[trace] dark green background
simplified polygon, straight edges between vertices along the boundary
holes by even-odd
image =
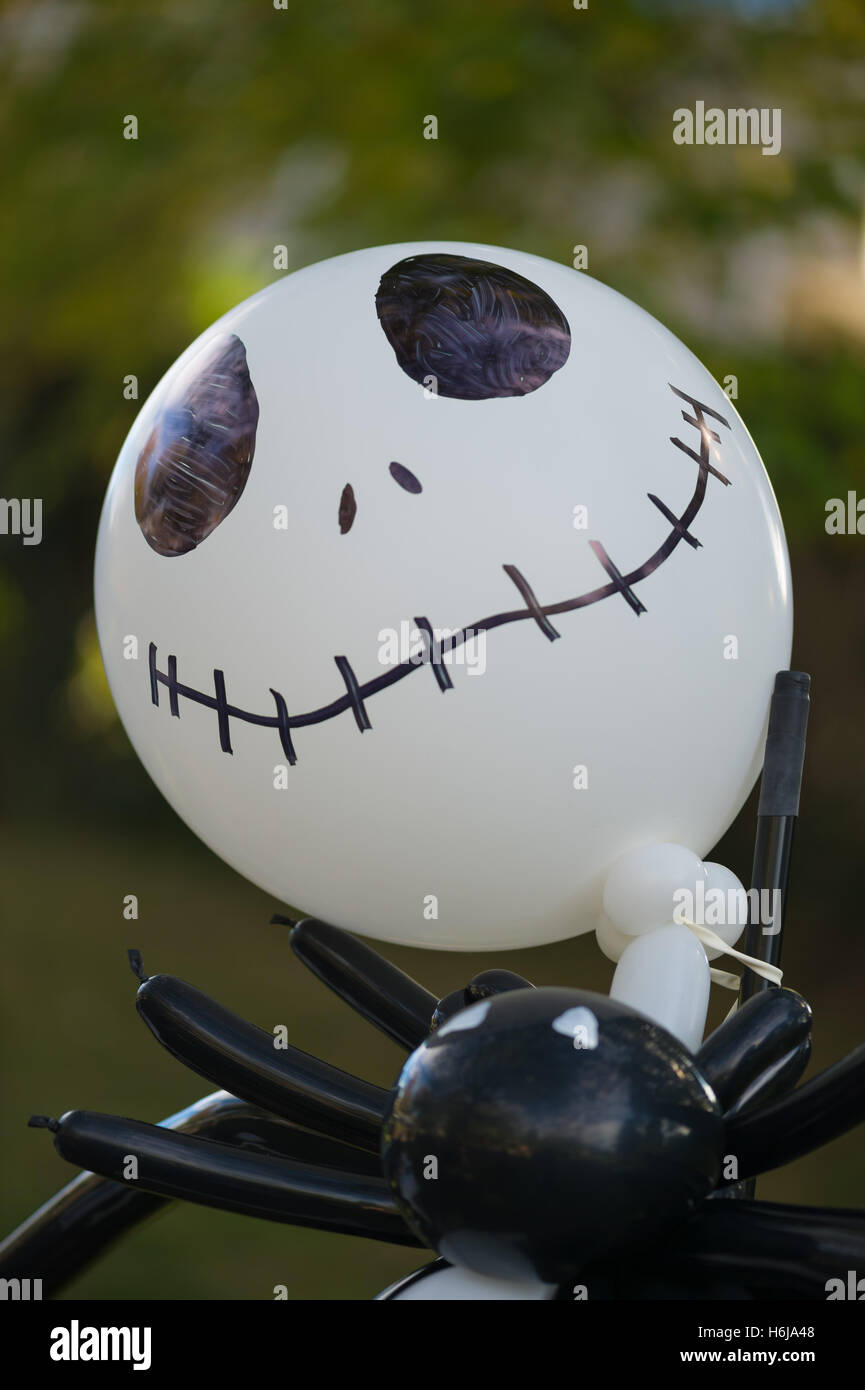
[[[797,609],[795,661],[815,678],[810,748],[785,955],[787,977],[815,1006],[815,1069],[865,1037],[860,871],[865,805],[863,538],[825,534],[825,501],[865,485],[865,290],[862,225],[865,160],[862,113],[865,13],[859,0],[686,0],[601,4],[576,12],[566,0],[338,4],[192,2],[54,5],[41,1],[0,7],[3,212],[2,495],[44,498],[45,539],[37,549],[0,537],[0,684],[4,1026],[2,1226],[11,1227],[69,1176],[45,1135],[24,1128],[27,1114],[85,1106],[157,1120],[207,1089],[162,1052],[137,1019],[124,948],[140,946],[149,970],[180,974],[267,1028],[286,1022],[295,1044],[388,1085],[399,1054],[300,971],[280,930],[266,925],[273,903],[205,851],[162,801],[133,757],[108,700],[94,637],[90,588],[93,545],[104,484],[138,405],[123,399],[122,377],[136,373],[142,399],[188,342],[225,309],[275,279],[273,245],[287,244],[291,268],[369,244],[450,237],[513,246],[570,264],[574,244],[588,246],[590,273],[636,299],[686,340],[718,378],[738,376],[740,408],[771,473],[789,532]],[[183,1207],[133,1236],[68,1290],[82,1297],[269,1298],[278,1283],[293,1297],[367,1297],[420,1261],[410,1252]],[[695,103],[783,108],[784,149],[775,159],[750,148],[681,148],[672,143],[672,111]],[[839,1206],[863,1200],[861,1132],[760,1182],[761,1196]],[[568,944],[495,958],[539,982],[607,988],[612,970],[589,936]],[[443,993],[494,959],[388,949],[388,955]],[[754,811],[753,799],[716,854],[747,880]],[[120,913],[125,893],[139,894],[142,915],[133,932]],[[422,139],[424,115],[439,116],[439,141]],[[138,142],[122,140],[122,119],[138,115]]]

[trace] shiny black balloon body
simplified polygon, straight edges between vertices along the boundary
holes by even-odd
[[[609,997],[566,988],[514,989],[466,1009],[427,1038],[408,1058],[397,1084],[381,1137],[383,1168],[405,1220],[418,1236],[446,1259],[486,1275],[563,1282],[589,1262],[631,1245],[637,1247],[680,1225],[715,1186],[720,1176],[725,1131],[720,1104],[688,1052],[664,1029]]]

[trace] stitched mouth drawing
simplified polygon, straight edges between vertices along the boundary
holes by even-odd
[[[565,363],[570,352],[570,329],[564,316],[545,291],[503,267],[461,256],[437,254],[406,258],[383,276],[376,297],[377,316],[402,371],[415,382],[444,396],[467,401],[523,396],[542,388]],[[443,656],[481,633],[515,622],[532,621],[550,642],[562,635],[550,619],[619,595],[637,617],[647,610],[635,591],[684,542],[696,551],[701,543],[689,530],[704,503],[710,475],[727,487],[731,481],[711,462],[712,446],[722,442],[710,421],[731,429],[724,416],[669,382],[670,390],[692,410],[681,410],[682,419],[700,434],[699,451],[674,435],[669,442],[697,465],[693,495],[680,516],[652,492],[646,495],[670,525],[666,540],[640,565],[623,573],[599,540],[588,541],[608,580],[596,588],[558,602],[542,603],[516,564],[502,565],[523,604],[482,618],[439,640],[425,615],[413,620],[423,639],[423,652],[366,681],[359,681],[346,655],[333,657],[345,690],[329,704],[304,712],[290,712],[284,694],[272,688],[273,712],[259,715],[228,702],[224,671],[214,669],[212,694],[179,682],[176,654],[167,655],[165,671],[159,668],[157,644],[148,644],[151,703],[160,706],[160,684],[167,689],[169,714],[179,718],[182,699],[215,710],[221,752],[231,754],[231,719],[276,730],[290,766],[298,761],[291,732],[328,721],[350,710],[361,733],[373,728],[366,706],[372,697],[428,664],[442,694],[454,688]],[[242,341],[232,333],[211,341],[180,373],[139,456],[135,474],[135,516],[147,544],[166,560],[183,557],[205,541],[238,503],[252,468],[259,409]],[[347,534],[355,522],[359,505],[350,482],[342,489],[337,515],[340,534]],[[390,462],[390,475],[407,494],[422,495],[422,482],[402,463]]]

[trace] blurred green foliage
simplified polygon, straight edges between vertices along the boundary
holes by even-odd
[[[90,593],[92,553],[102,494],[115,456],[140,404],[123,398],[123,377],[136,374],[142,400],[185,345],[221,312],[274,279],[273,247],[287,245],[290,269],[368,244],[449,237],[513,246],[570,264],[575,244],[588,247],[589,272],[637,300],[686,340],[719,378],[737,376],[740,407],[772,474],[791,540],[799,608],[795,662],[814,672],[817,698],[788,950],[789,978],[815,1002],[821,1064],[858,1040],[864,950],[856,930],[865,755],[860,709],[865,673],[860,540],[824,534],[825,500],[865,486],[865,287],[862,248],[865,140],[862,123],[864,12],[860,0],[643,0],[576,11],[567,0],[443,0],[431,9],[385,0],[355,6],[218,0],[18,1],[0,6],[0,154],[4,170],[1,495],[44,499],[44,542],[34,548],[0,536],[0,670],[7,1044],[14,1059],[3,1110],[8,1225],[67,1177],[44,1138],[21,1129],[25,1113],[83,1104],[157,1119],[201,1093],[137,1025],[121,952],[133,943],[263,1023],[287,1021],[298,1044],[389,1083],[398,1057],[285,962],[286,946],[265,930],[270,904],[205,852],[164,805],[135,761],[113,714],[95,646]],[[412,1265],[413,1255],[186,1209],[153,1225],[80,1282],[86,1296],[268,1297],[273,1283],[289,1283],[291,1296],[364,1297]],[[782,108],[783,152],[674,146],[671,113],[702,98],[708,105]],[[853,1137],[765,1182],[765,1194],[837,1204],[858,1200],[862,1142]],[[606,985],[610,974],[590,939],[512,960],[540,981]],[[393,951],[427,982],[450,990],[471,971],[473,959]],[[147,905],[136,941],[126,939],[117,903],[133,883]],[[722,849],[747,878],[751,819],[745,813]],[[422,139],[425,115],[438,116],[439,140]],[[126,115],[138,116],[139,139],[121,138]]]
[[[76,680],[99,502],[116,452],[140,404],[123,398],[123,377],[136,375],[142,400],[188,341],[234,303],[273,280],[273,246],[287,245],[289,269],[364,245],[415,238],[460,238],[514,246],[570,263],[573,245],[587,245],[590,272],[631,296],[681,334],[719,378],[737,376],[740,407],[766,458],[793,542],[819,533],[825,498],[842,494],[863,475],[865,295],[860,256],[865,154],[860,118],[865,12],[855,0],[802,4],[644,3],[577,12],[564,1],[486,0],[468,7],[446,0],[429,17],[391,0],[356,6],[243,4],[233,0],[115,5],[39,0],[0,11],[2,152],[7,212],[0,238],[5,268],[2,495],[44,498],[46,539],[40,548],[0,547],[0,699],[20,737],[6,762],[5,803],[38,811],[45,776],[62,804],[85,797],[97,814],[108,805],[117,742],[69,719],[67,681]],[[757,147],[679,147],[672,142],[672,111],[697,100],[783,108],[783,153],[765,158]],[[439,139],[423,140],[423,117],[438,115]],[[48,699],[55,737],[45,740],[46,698],[32,699],[34,687]],[[123,119],[138,117],[138,140],[123,139]]]

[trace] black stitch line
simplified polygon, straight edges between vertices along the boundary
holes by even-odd
[[[216,698],[215,706],[217,710],[220,744],[223,752],[234,753],[231,744],[227,702],[224,673],[216,668],[213,673]],[[171,696],[176,700],[176,682]]]
[[[177,660],[176,656],[169,656],[167,665],[168,671],[169,706],[171,715],[179,718],[179,704],[177,692]]]
[[[446,667],[441,659],[435,656],[436,641],[432,627],[427,617],[417,617],[413,620],[415,625],[426,637],[424,661],[430,663],[440,689],[444,692],[454,687]]]
[[[684,410],[681,414],[686,423],[693,425],[700,430],[702,435],[714,442],[721,444],[720,436],[713,430],[709,428],[705,421],[701,422],[698,418],[689,414]]]
[[[372,726],[366,711],[363,700],[363,692],[359,686],[354,672],[346,656],[336,656],[334,660],[344,680],[358,729],[362,732],[370,730]]]
[[[691,396],[672,385],[672,383],[667,383],[674,394],[691,405],[698,414],[703,415],[708,415],[722,424],[729,430],[731,427],[725,417],[706,405],[698,401]]]
[[[151,696],[152,703],[158,707],[159,703],[159,681],[162,675],[158,671],[156,665],[156,646],[152,641],[149,645],[148,661],[149,659],[149,672]],[[177,689],[176,680],[176,662],[175,669],[174,688]]]
[[[703,437],[700,455],[679,444],[698,464],[698,478],[691,500],[671,533],[663,543],[641,566],[621,578],[628,587],[649,577],[674,551],[703,505],[710,472],[728,487],[730,481],[710,465],[708,459],[708,443]],[[288,729],[308,727],[324,722],[352,708],[357,718],[356,700],[360,700],[366,718],[362,701],[398,682],[419,668],[416,662],[406,660],[360,687],[355,684],[354,697],[349,693],[318,709],[287,718]],[[170,685],[176,695],[209,708],[218,708],[218,701],[213,697],[170,678],[156,667],[156,646],[152,641],[149,645],[149,671],[152,703],[159,706],[158,684]],[[536,617],[528,607],[489,616],[465,627],[449,639],[451,651],[481,631],[490,631],[500,626]],[[612,582],[573,598],[539,607],[544,616],[576,611],[621,592],[620,584]],[[256,726],[281,728],[280,717],[259,715],[225,704],[224,719],[236,718]],[[707,413],[730,429],[728,422],[716,412],[668,383],[674,393],[691,404],[698,416]]]
[[[277,710],[277,724],[282,746],[290,766],[296,765],[297,758],[290,732],[291,725],[285,700],[281,693],[271,687],[270,692],[274,698]]]
[[[709,472],[725,485],[729,486],[729,480],[703,457],[707,451],[705,440],[701,446],[701,453],[698,454],[676,437],[671,436],[670,441],[676,446]]]
[[[516,566],[507,564],[502,567],[511,579],[526,602],[527,610],[535,620],[543,633],[551,641],[556,640],[561,635],[549,621],[544,610],[539,603],[530,585]]]
[[[648,497],[662,513],[675,530],[680,534],[682,539],[696,549],[702,547],[702,543],[687,531],[675,515],[656,495],[649,493]]]
[[[624,599],[638,616],[646,610],[645,606],[633,592],[624,578],[607,553],[603,545],[597,541],[589,541],[590,546],[604,568],[611,578]]]

